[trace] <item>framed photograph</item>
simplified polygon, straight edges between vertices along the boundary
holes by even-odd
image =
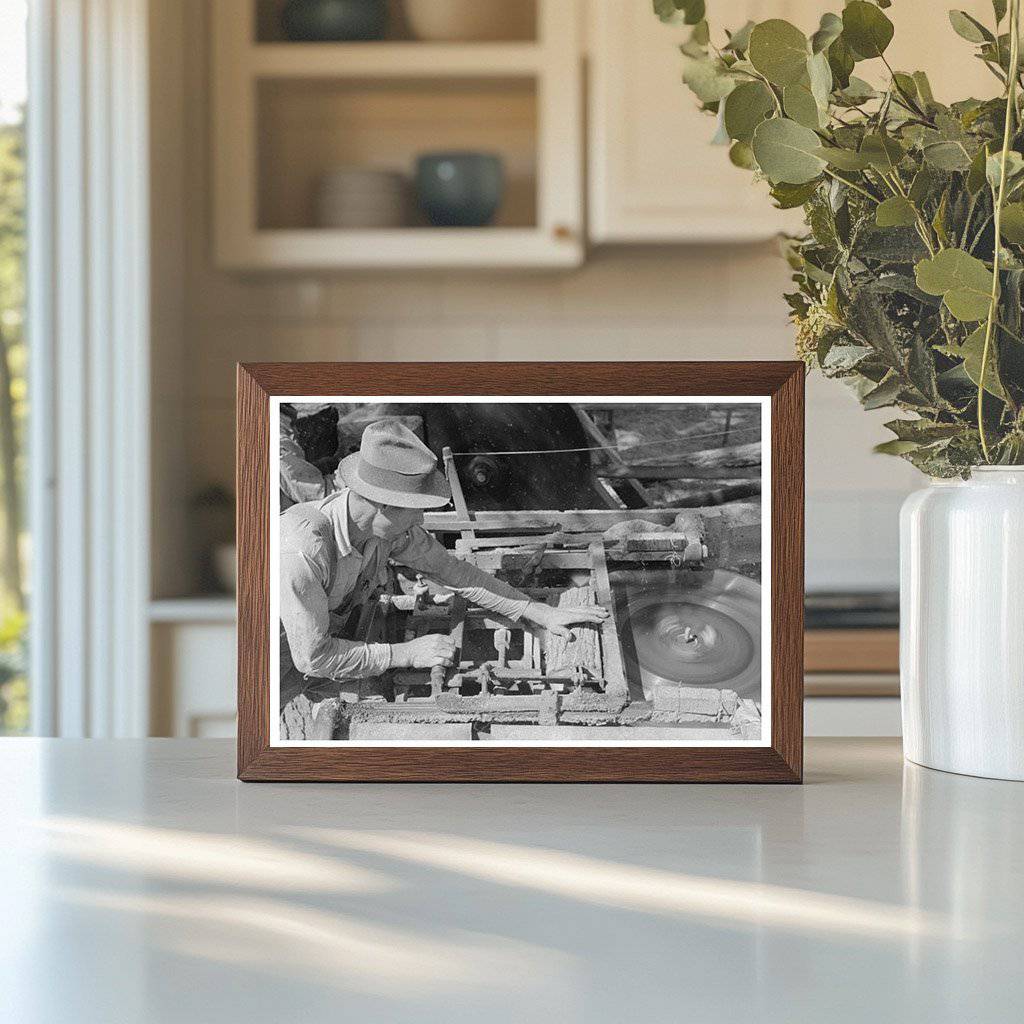
[[[798,362],[644,362],[636,363],[395,363],[243,364],[238,367],[238,775],[242,780],[799,782],[802,771],[803,519],[803,365]]]

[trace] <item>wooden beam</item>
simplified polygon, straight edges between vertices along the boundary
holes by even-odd
[[[597,427],[587,412],[577,404],[573,407],[584,431],[596,444],[604,449],[603,454],[613,466],[618,467],[624,466],[624,462],[614,446],[614,441],[605,436]],[[627,494],[622,497],[626,504],[631,504],[635,507],[649,507],[651,503],[650,498],[639,483],[626,477],[624,481],[624,489]]]
[[[469,511],[464,496],[451,448],[445,445],[442,452],[444,468],[452,493],[452,500],[457,515],[462,519],[471,523],[474,515]],[[476,537],[471,525],[460,530],[463,541],[471,541]]]
[[[628,697],[629,690],[620,643],[619,628],[615,597],[610,582],[603,542],[595,542],[589,546],[596,602],[608,609],[610,614],[601,624],[601,640],[603,670],[606,683],[604,691],[610,695]]]
[[[458,533],[465,529],[473,529],[478,533],[517,533],[532,532],[551,533],[559,530],[568,534],[592,532],[603,533],[613,525],[628,520],[642,520],[667,526],[672,524],[680,513],[678,509],[645,509],[477,511],[472,519],[462,518],[455,512],[426,512],[424,526],[430,531]],[[698,508],[689,510],[689,514],[699,514],[709,518],[720,518],[726,525],[741,524],[759,524],[761,515],[760,502]]]
[[[629,478],[654,481],[665,480],[677,480],[681,482],[703,483],[709,480],[719,481],[724,485],[759,478],[761,474],[760,460],[758,463],[747,466],[708,467],[689,462],[658,465],[626,463],[621,466],[598,467],[594,470],[595,474],[604,478]]]
[[[717,469],[727,468],[731,470],[754,466],[760,467],[761,461],[761,443],[758,441],[745,444],[708,449],[685,453],[683,464],[694,468]],[[640,465],[656,465],[656,462],[645,462]],[[637,468],[635,463],[629,468]]]

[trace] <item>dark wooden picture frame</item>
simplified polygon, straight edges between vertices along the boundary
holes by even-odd
[[[238,706],[238,778],[245,781],[382,781],[801,782],[803,742],[804,366],[797,361],[533,363],[285,363],[238,364],[237,375]],[[771,738],[767,746],[547,746],[515,747],[475,744],[471,747],[387,746],[272,746],[270,739],[270,497],[271,395],[452,395],[454,390],[466,395],[576,395],[769,396],[771,412]]]

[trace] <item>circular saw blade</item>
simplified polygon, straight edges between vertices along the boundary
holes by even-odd
[[[723,569],[705,573],[672,573],[670,579],[660,582],[653,576],[649,585],[628,587],[626,595],[624,625],[629,641],[623,645],[627,662],[639,678],[645,694],[649,699],[656,684],[700,686],[735,690],[741,697],[760,697],[760,677],[761,587],[757,582]]]

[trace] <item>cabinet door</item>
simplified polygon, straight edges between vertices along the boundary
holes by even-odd
[[[716,129],[715,119],[699,111],[695,99],[682,82],[679,44],[687,38],[689,27],[662,24],[654,14],[650,0],[591,0],[589,15],[589,189],[591,241],[599,242],[691,242],[763,239],[800,225],[799,211],[783,213],[771,206],[766,184],[753,182],[751,174],[730,164],[726,147],[709,145]],[[808,32],[817,26],[822,3],[808,0],[738,0],[711,10],[716,38],[724,27],[736,29],[749,19],[788,18]]]
[[[750,240],[801,228],[800,211],[777,212],[770,204],[765,183],[753,183],[750,173],[731,166],[725,148],[709,145],[716,127],[713,119],[699,111],[690,91],[682,84],[678,47],[690,30],[685,26],[663,25],[653,13],[650,0],[589,0],[589,193],[590,237],[593,242],[686,242]],[[887,55],[895,68],[928,71],[936,98],[947,102],[972,95],[983,98],[997,94],[999,84],[973,56],[973,46],[954,35],[944,7],[906,0],[886,10],[897,31]],[[709,6],[716,38],[724,27],[738,28],[748,19],[786,18],[810,34],[824,10],[842,11],[842,0],[734,0]],[[958,5],[991,26],[992,17],[990,0],[966,0]],[[879,61],[859,65],[858,74],[878,84],[889,76]]]

